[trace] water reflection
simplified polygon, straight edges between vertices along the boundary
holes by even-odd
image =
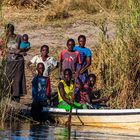
[[[14,122],[10,123],[6,123],[5,128],[7,130],[1,130],[0,133],[0,139],[3,140],[67,140],[69,135],[68,134],[68,128],[63,126],[56,126],[40,125],[36,125],[28,123]],[[132,130],[116,129],[102,128],[88,127],[80,126],[78,127],[72,127],[71,130],[71,140],[75,139],[78,140],[101,140],[126,140],[131,139],[136,140],[140,140],[140,131],[138,130]]]

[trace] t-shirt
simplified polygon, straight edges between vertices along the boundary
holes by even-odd
[[[52,68],[57,66],[57,62],[53,57],[49,57],[44,61],[43,61],[41,56],[37,55],[33,57],[30,61],[32,64],[36,64],[37,65],[39,63],[43,63],[45,67],[45,69],[43,75],[44,76],[49,76],[50,72]]]
[[[81,64],[80,55],[80,53],[76,51],[74,52],[70,52],[66,50],[63,50],[60,54],[60,62],[62,62],[62,71],[63,71],[68,68],[72,70],[73,74],[76,70],[77,63]]]
[[[79,69],[83,68],[86,64],[86,59],[87,57],[91,57],[92,55],[92,54],[89,48],[83,47],[85,48],[81,48],[80,46],[75,46],[73,50],[76,51],[78,51],[80,54],[80,58],[82,63],[81,64],[80,66],[79,64],[77,68]]]
[[[74,85],[72,81],[71,80],[69,87],[64,80],[59,81],[62,83],[63,83],[65,93],[65,97],[68,99],[71,99],[72,98],[72,94],[74,91]],[[59,89],[58,87],[58,97],[59,103],[63,101],[64,101],[62,97],[61,96]]]
[[[30,42],[23,42],[23,40],[20,44],[20,49],[26,49],[30,48]]]
[[[40,76],[38,76],[38,75],[34,77],[32,81],[32,94],[33,100],[40,101],[44,101],[48,99],[49,97],[50,99],[50,94],[51,90],[50,85],[50,81],[48,77]]]

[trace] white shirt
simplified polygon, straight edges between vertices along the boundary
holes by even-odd
[[[37,65],[39,63],[43,63],[45,67],[45,69],[43,75],[44,76],[49,76],[50,74],[50,72],[52,68],[57,66],[57,62],[53,57],[49,57],[44,61],[43,61],[41,56],[37,55],[33,57],[30,61],[32,64],[36,64]]]

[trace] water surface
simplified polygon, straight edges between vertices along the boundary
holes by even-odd
[[[9,122],[5,124],[5,129],[0,131],[0,139],[3,140],[67,140],[69,135],[68,128],[64,126],[53,126],[55,125],[50,126],[46,124],[41,125],[39,124],[35,124],[19,122],[13,122],[9,123]],[[80,126],[76,127],[76,126],[71,128],[71,135],[70,133],[71,139],[80,140],[130,140],[128,139],[136,140],[140,140],[140,132],[139,130],[119,129],[104,128],[88,127]]]

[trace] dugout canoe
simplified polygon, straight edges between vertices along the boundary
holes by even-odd
[[[79,125],[90,126],[103,127],[122,128],[128,128],[139,129],[140,127],[140,109],[97,109],[73,109],[72,112],[72,121],[71,119],[72,125]],[[69,113],[69,111],[67,111],[64,109],[53,108],[43,107],[43,113],[47,113],[49,116],[49,117],[53,118],[55,122],[62,125],[66,124],[68,119]]]

